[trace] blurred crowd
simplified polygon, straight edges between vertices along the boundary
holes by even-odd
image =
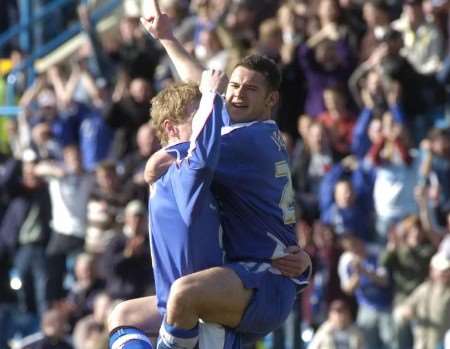
[[[311,254],[315,268],[310,287],[301,295],[293,315],[294,335],[277,336],[265,348],[361,349],[450,349],[450,80],[449,30],[450,1],[438,0],[160,0],[161,9],[173,18],[176,34],[186,49],[207,67],[229,72],[240,58],[255,52],[268,56],[278,63],[283,75],[280,104],[273,116],[283,133],[289,150],[297,211],[297,232],[300,244]],[[140,11],[125,11],[116,33],[99,36],[92,25],[86,5],[77,9],[86,41],[70,58],[39,75],[32,86],[25,86],[26,76],[17,72],[15,87],[23,113],[8,122],[9,146],[0,156],[0,347],[44,348],[107,349],[106,321],[109,310],[119,301],[153,293],[152,265],[149,252],[146,203],[148,190],[143,174],[146,159],[161,146],[149,122],[150,98],[177,78],[176,71],[158,44],[139,26]],[[16,64],[24,58],[20,50],[13,50],[11,56]]]

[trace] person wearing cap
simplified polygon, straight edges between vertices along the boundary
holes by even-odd
[[[450,327],[450,256],[442,252],[438,252],[432,258],[430,264],[430,278],[419,286],[404,302],[394,315],[400,320],[415,320],[415,325],[413,329],[414,339],[414,349],[434,349],[443,343],[446,332]]]
[[[353,322],[350,308],[346,301],[339,299],[337,299],[330,303],[328,318],[318,329],[316,333],[308,347],[308,349],[360,349],[364,348],[364,339],[361,331]]]
[[[417,71],[423,74],[432,74],[437,72],[441,65],[444,54],[444,43],[443,36],[436,24],[431,21],[427,20],[426,16],[423,9],[423,0],[405,0],[403,6],[403,12],[401,18],[393,23],[393,27],[403,33],[404,46],[402,53],[407,58]]]

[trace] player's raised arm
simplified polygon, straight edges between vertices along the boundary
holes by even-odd
[[[223,72],[211,70],[208,70],[203,72],[199,88],[202,94],[202,96],[199,107],[192,120],[192,132],[190,140],[189,157],[190,155],[190,167],[198,169],[208,167],[215,167],[218,160],[218,149],[220,141],[220,135],[223,124],[222,110],[223,102],[219,95],[223,93],[226,87],[228,81]]]
[[[172,24],[170,18],[165,13],[161,13],[158,2],[158,0],[147,0],[146,2],[148,9],[146,17],[141,17],[141,23],[150,35],[151,35],[161,43],[175,67],[182,80],[186,82],[190,81],[199,83],[200,82],[203,69],[202,65],[198,62],[189,54],[175,37],[173,34]]]

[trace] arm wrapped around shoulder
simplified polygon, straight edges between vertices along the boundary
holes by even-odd
[[[176,161],[174,157],[167,153],[165,149],[161,149],[153,154],[148,160],[145,167],[144,174],[144,178],[147,184],[150,185],[157,181],[167,170],[170,166],[170,165]]]

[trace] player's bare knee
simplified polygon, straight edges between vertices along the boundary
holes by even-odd
[[[114,306],[108,318],[108,331],[111,331],[116,328],[121,326],[125,326],[128,323],[129,319],[129,314],[130,312],[127,305],[126,301],[118,304]]]
[[[195,305],[197,289],[197,283],[193,281],[190,277],[183,277],[176,280],[172,285],[170,290],[170,294],[167,306],[167,312],[171,314],[173,318],[174,317],[181,316],[187,312],[195,312]]]

